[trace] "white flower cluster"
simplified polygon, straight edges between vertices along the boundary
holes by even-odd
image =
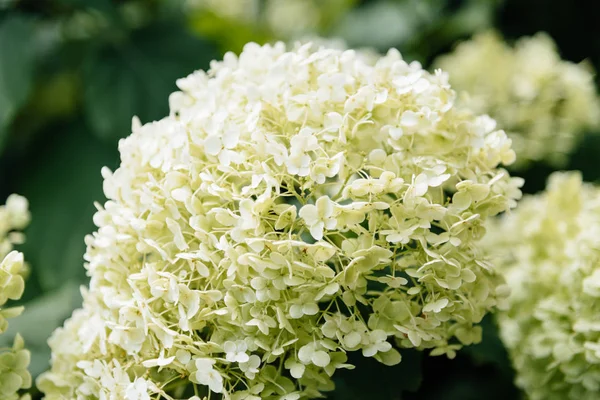
[[[591,69],[587,64],[575,64],[561,59],[551,38],[544,34],[519,39],[514,48],[509,47],[497,34],[490,32],[475,36],[473,40],[460,44],[453,53],[440,57],[435,64],[450,74],[452,87],[461,92],[460,101],[475,112],[489,114],[501,124],[513,141],[514,148],[518,156],[518,166],[524,166],[527,162],[543,160],[551,164],[560,165],[566,162],[567,156],[578,142],[586,129],[597,127],[600,119],[600,103],[597,96]]]
[[[509,309],[499,314],[498,320],[503,341],[508,349],[517,373],[517,385],[524,389],[531,400],[588,400],[597,399],[600,388],[600,323],[598,317],[600,310],[600,189],[582,182],[579,173],[553,173],[545,193],[523,199],[516,212],[502,219],[491,233],[493,249],[501,249],[500,260],[512,293],[509,299]]]
[[[126,353],[107,343],[106,330],[106,321],[102,321],[98,315],[91,312],[89,303],[86,309],[76,310],[63,327],[56,330],[48,342],[53,351],[52,358],[53,369],[39,377],[36,383],[38,388],[46,394],[45,399],[51,400],[74,399],[87,399],[91,398],[107,400],[150,400],[149,393],[160,393],[159,389],[150,381],[140,375],[145,375],[145,367],[141,364],[136,366],[134,359],[130,359]],[[140,376],[136,378],[136,371]],[[85,291],[83,296],[87,298]]]
[[[12,348],[4,349],[0,353],[0,399],[5,400],[32,400],[29,394],[20,395],[19,391],[23,389],[29,389],[32,384],[32,379],[31,375],[27,369],[29,365],[31,356],[29,350],[24,348],[24,342],[21,336],[17,333]]]
[[[170,96],[171,114],[166,118],[143,126],[134,118],[133,134],[120,142],[121,165],[114,173],[103,169],[105,194],[109,199],[93,218],[99,230],[87,239],[86,267],[92,280],[82,308],[52,339],[52,368],[38,383],[48,398],[148,399],[151,394],[171,399],[215,391],[227,399],[286,399],[313,398],[334,387],[331,377],[337,368],[349,368],[346,353],[356,351],[387,364],[399,363],[400,355],[391,342],[402,348],[431,349],[431,353],[453,355],[462,345],[480,341],[479,323],[486,312],[504,303],[508,292],[475,242],[483,236],[485,220],[514,206],[523,180],[511,177],[499,165],[515,161],[510,141],[489,117],[478,117],[453,105],[454,95],[443,72],[428,73],[417,63],[406,63],[395,49],[372,64],[354,52],[304,45],[287,50],[284,44],[260,46],[250,43],[238,58],[229,52],[222,62],[213,62],[209,72],[199,71],[177,82],[181,91]]]
[[[9,300],[19,300],[24,292],[24,282],[23,275],[25,268],[23,254],[13,250],[13,245],[22,243],[24,239],[22,233],[16,231],[24,228],[29,222],[30,217],[28,209],[28,201],[24,198],[14,194],[9,196],[5,205],[0,207],[0,256],[1,260],[0,265],[0,334],[4,333],[8,327],[8,319],[20,315],[23,310],[23,306],[11,307],[4,307]],[[0,349],[0,399],[7,400],[27,399],[18,395],[19,390],[31,387],[32,379],[27,369],[31,354],[24,347],[23,339],[17,334],[12,348],[6,349]]]
[[[28,224],[30,220],[30,215],[28,209],[28,201],[23,197],[12,193],[8,198],[5,205],[0,206],[0,259],[3,259],[0,263],[0,334],[6,331],[8,324],[7,319],[17,316],[22,312],[22,307],[4,307],[8,300],[17,300],[21,298],[24,290],[24,282],[23,275],[25,271],[25,266],[22,254],[13,250],[13,245],[23,243],[24,239],[24,235],[18,231],[25,228]]]
[[[30,222],[30,214],[28,210],[28,201],[23,197],[12,193],[7,199],[5,205],[0,206],[0,258],[4,258],[7,254],[13,250],[13,246],[24,243],[24,235],[20,231],[24,229]]]

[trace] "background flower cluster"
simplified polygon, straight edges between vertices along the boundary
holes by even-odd
[[[600,247],[598,240],[598,188],[583,182],[579,173],[557,172],[550,176],[545,193],[527,197],[521,201],[516,212],[503,218],[489,229],[494,233],[487,238],[491,252],[496,254],[498,267],[502,270],[512,291],[508,311],[499,314],[499,323],[501,336],[511,356],[518,374],[516,384],[525,389],[531,399],[594,399],[600,387],[598,348],[600,341],[598,321],[598,302],[599,290],[598,254]]]

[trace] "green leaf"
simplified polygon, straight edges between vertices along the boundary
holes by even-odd
[[[84,110],[88,121],[97,136],[112,143],[130,133],[131,120],[136,114],[144,122],[160,119],[168,114],[168,95],[176,89],[175,80],[183,77],[197,69],[205,68],[210,60],[216,56],[215,51],[204,42],[189,35],[181,26],[160,24],[150,26],[134,33],[128,41],[115,47],[106,47],[95,53],[87,62],[84,69]]]
[[[598,152],[600,149],[600,132],[587,132],[570,158],[569,163],[566,168],[566,170],[579,170],[582,172],[584,180],[599,183],[600,181],[600,170],[598,167]],[[539,178],[540,186],[545,184],[547,177],[545,176]]]
[[[448,17],[449,31],[447,36],[454,37],[459,37],[462,35],[468,35],[480,30],[488,29],[492,24],[497,5],[495,0],[481,1],[470,0],[458,11]]]
[[[112,168],[117,162],[117,149],[101,142],[89,133],[89,128],[76,122],[71,125],[54,127],[46,132],[46,141],[38,144],[36,153],[30,154],[15,170],[13,190],[29,199],[32,221],[26,232],[26,243],[20,247],[32,268],[32,280],[37,278],[40,288],[44,292],[57,289],[67,280],[85,281],[85,271],[83,267],[83,255],[85,250],[84,237],[94,230],[92,217],[95,211],[94,201],[103,201],[101,168],[106,165]],[[28,283],[25,291],[33,290],[36,286]]]
[[[377,1],[355,9],[349,12],[341,21],[339,25],[334,31],[334,36],[343,38],[351,47],[359,47],[366,46],[384,50],[401,44],[412,36],[419,27],[422,17],[415,11],[415,5],[411,2],[405,2]]]
[[[68,281],[58,291],[47,294],[25,304],[25,310],[23,314],[9,321],[9,328],[0,338],[0,347],[8,347],[12,345],[13,338],[19,333],[25,341],[25,346],[31,353],[31,361],[29,369],[34,377],[49,368],[50,350],[47,344],[47,340],[55,329],[61,326],[65,319],[69,317],[74,309],[81,305],[81,297],[79,293],[78,285]]]
[[[56,0],[56,3],[66,6],[81,9],[95,9],[101,11],[105,13],[114,13],[115,9],[112,0]]]
[[[34,27],[32,20],[14,13],[0,22],[0,150],[5,142],[7,128],[20,108],[26,101],[32,86],[34,67],[34,49],[33,44],[34,38],[33,31]]]

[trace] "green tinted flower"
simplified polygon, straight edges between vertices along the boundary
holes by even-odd
[[[21,398],[16,393],[21,389],[27,389],[31,387],[32,381],[32,377],[27,369],[30,361],[30,352],[24,348],[24,342],[20,335],[17,335],[11,350],[0,353],[0,398],[4,400],[17,399]]]
[[[555,165],[564,165],[567,156],[578,142],[585,131],[598,126],[600,119],[600,103],[597,96],[592,71],[587,63],[575,64],[561,59],[551,38],[544,34],[519,39],[513,47],[508,46],[498,35],[490,32],[475,36],[471,41],[460,44],[453,53],[440,57],[435,64],[450,74],[453,87],[460,92],[459,102],[479,113],[489,114],[505,129],[512,140],[518,157],[518,167],[532,161],[545,161]]]
[[[8,198],[5,206],[0,206],[0,256],[2,260],[0,264],[0,335],[8,328],[8,319],[18,316],[23,310],[23,306],[13,307],[4,307],[9,300],[20,300],[24,290],[24,281],[23,277],[25,266],[22,253],[12,250],[14,244],[22,243],[24,236],[16,230],[25,228],[29,221],[28,203],[23,197],[13,194]],[[27,389],[31,387],[32,379],[27,369],[30,359],[30,352],[24,348],[23,338],[17,334],[12,348],[6,349],[0,349],[0,400],[24,400],[30,397],[17,394],[22,389]]]
[[[22,252],[13,251],[4,258],[0,264],[0,334],[4,332],[8,326],[7,318],[11,318],[19,315],[22,311],[23,307],[15,307],[5,308],[4,306],[8,300],[17,300],[21,298],[24,290],[24,281],[21,274],[24,267]]]
[[[23,254],[12,250],[14,245],[24,242],[24,237],[22,233],[17,231],[26,227],[29,222],[30,217],[28,209],[28,203],[26,199],[18,195],[13,194],[8,197],[6,205],[0,206],[0,258],[2,258],[0,265],[0,334],[4,332],[8,326],[7,319],[19,315],[22,311],[23,307],[15,307],[5,308],[7,301],[20,299],[23,293],[24,287],[24,280],[23,276],[26,271],[26,265],[23,259]]]
[[[554,173],[550,178],[547,190],[541,194],[524,198],[516,211],[490,227],[489,246],[497,256],[512,292],[508,300],[508,309],[498,315],[501,337],[510,354],[517,373],[516,383],[534,400],[596,399],[600,390],[600,251],[600,190],[592,185],[582,183],[580,173]]]
[[[283,43],[262,47],[251,42],[238,57],[230,53],[207,72],[199,71],[177,82],[180,90],[170,96],[170,116],[143,126],[134,118],[132,135],[120,142],[121,165],[115,172],[103,169],[105,193],[109,199],[93,218],[99,230],[87,238],[86,267],[92,280],[82,308],[51,338],[52,369],[38,381],[49,400],[87,396],[122,398],[133,387],[146,389],[146,395],[174,396],[176,386],[220,393],[226,398],[296,399],[317,397],[334,387],[332,376],[338,368],[348,368],[346,352],[355,351],[389,365],[401,362],[397,348],[415,348],[453,356],[460,347],[480,340],[476,326],[487,312],[502,304],[506,295],[502,280],[487,264],[477,242],[485,233],[483,223],[489,218],[514,206],[522,180],[511,177],[500,165],[515,160],[510,141],[502,131],[490,129],[489,120],[453,105],[454,95],[444,73],[429,74],[417,63],[406,63],[395,50],[373,62],[355,52],[305,45],[287,49]],[[469,196],[455,204],[452,193],[465,192]]]

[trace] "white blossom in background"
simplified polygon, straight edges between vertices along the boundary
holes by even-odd
[[[355,351],[389,365],[401,362],[397,348],[415,348],[452,357],[461,346],[481,340],[478,324],[486,313],[505,303],[507,289],[478,246],[486,219],[514,207],[523,180],[511,177],[501,166],[515,161],[510,140],[487,119],[457,107],[445,73],[428,74],[418,63],[406,63],[395,49],[374,62],[358,53],[305,44],[286,49],[284,43],[262,46],[249,43],[239,57],[229,53],[206,72],[200,70],[177,82],[181,91],[171,94],[169,117],[144,125],[134,118],[132,135],[120,142],[121,164],[117,171],[102,170],[107,201],[93,218],[99,230],[87,238],[86,267],[91,280],[83,306],[51,339],[52,367],[37,383],[48,399],[127,396],[179,398],[177,390],[220,393],[227,399],[287,399],[314,398],[334,387],[331,377],[338,368],[350,368],[346,353]]]
[[[228,22],[238,26],[260,31],[277,39],[297,39],[304,35],[318,33],[346,12],[349,7],[355,0],[186,0],[186,8],[192,12],[209,13]],[[214,19],[210,23],[215,24]]]
[[[4,334],[8,327],[8,319],[19,315],[24,311],[22,306],[6,307],[7,302],[21,299],[24,291],[24,276],[26,268],[23,254],[12,249],[14,245],[23,243],[24,235],[17,231],[23,229],[28,225],[30,218],[27,201],[24,197],[13,194],[8,197],[6,205],[0,206],[0,256],[1,260],[0,265],[0,334]],[[32,377],[27,369],[30,361],[30,352],[24,348],[24,342],[21,336],[17,334],[12,347],[0,349],[0,399],[13,400],[28,399],[28,396],[20,397],[17,393],[22,389],[27,389],[31,387]]]
[[[517,210],[489,227],[489,248],[498,256],[499,269],[504,271],[512,292],[508,300],[508,309],[498,315],[501,337],[508,350],[517,374],[516,384],[523,389],[531,400],[588,400],[597,399],[600,388],[600,321],[598,317],[600,310],[600,189],[582,182],[580,174],[575,172],[561,173],[551,175],[546,192],[533,196],[527,196],[521,201]]]
[[[0,258],[4,258],[7,254],[13,250],[14,245],[22,244],[25,237],[21,231],[30,223],[30,214],[28,210],[28,200],[19,195],[13,194],[7,198],[5,205],[0,206]]]
[[[548,35],[542,33],[519,39],[514,47],[510,47],[496,33],[488,32],[474,36],[472,40],[459,44],[454,52],[440,57],[434,64],[449,73],[452,87],[459,92],[459,102],[478,113],[489,114],[507,131],[517,155],[517,167],[522,167],[532,161],[544,161],[556,166],[564,165],[568,155],[578,143],[585,131],[597,128],[600,120],[600,103],[597,95],[591,66],[586,63],[575,64],[561,59],[554,43]]]

